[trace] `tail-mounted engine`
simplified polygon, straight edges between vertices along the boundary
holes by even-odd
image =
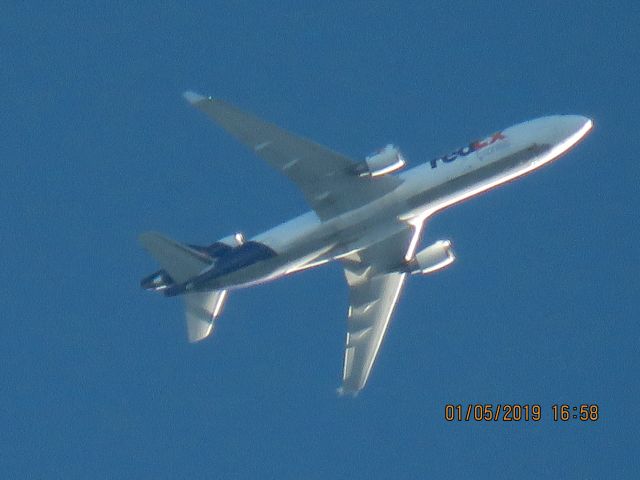
[[[221,239],[216,243],[222,243],[227,245],[233,248],[241,245],[245,243],[245,238],[243,234],[239,232],[228,236]]]
[[[450,240],[440,240],[427,247],[416,254],[413,259],[408,262],[406,270],[411,273],[416,274],[416,273],[427,274],[443,269],[455,261],[455,255],[452,249]]]
[[[227,253],[231,250],[245,243],[245,236],[241,233],[236,233],[223,238],[207,246],[188,245],[192,248],[200,252],[213,259],[214,259]]]
[[[376,153],[366,157],[366,159],[356,165],[355,173],[360,176],[372,176],[372,177],[389,174],[403,168],[406,163],[402,155],[396,146],[389,144]]]

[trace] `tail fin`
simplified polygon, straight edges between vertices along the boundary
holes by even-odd
[[[160,264],[174,282],[183,283],[196,276],[211,263],[211,258],[202,252],[177,242],[154,232],[148,232],[140,235],[139,240],[142,245]],[[227,290],[188,293],[183,296],[185,302],[186,312],[187,334],[190,342],[197,342],[209,336],[213,329],[214,321],[220,314],[226,298]]]

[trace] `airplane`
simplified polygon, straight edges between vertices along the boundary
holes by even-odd
[[[592,119],[577,115],[556,115],[537,118],[499,131],[450,153],[397,174],[407,163],[399,149],[391,143],[363,160],[355,160],[304,138],[297,136],[221,100],[188,91],[183,94],[186,100],[297,185],[312,210],[249,239],[239,232],[205,246],[182,244],[155,232],[141,233],[139,242],[158,262],[162,268],[141,280],[141,288],[170,296],[181,296],[185,301],[188,340],[195,343],[210,335],[224,305],[229,291],[262,283],[335,260],[341,262],[349,291],[346,340],[340,394],[356,395],[365,386],[406,278],[410,274],[428,274],[444,269],[456,259],[450,240],[439,240],[416,253],[426,220],[446,208],[526,174],[560,157],[585,137],[593,127]]]

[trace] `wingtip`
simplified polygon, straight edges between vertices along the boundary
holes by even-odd
[[[193,105],[197,103],[206,99],[206,97],[193,91],[189,90],[188,90],[183,93],[183,97],[191,104]]]
[[[145,249],[149,250],[150,246],[155,244],[159,238],[163,238],[163,235],[158,232],[154,231],[147,231],[138,235],[137,239],[139,244]]]
[[[156,232],[148,231],[142,233],[138,235],[137,239],[139,243],[140,244],[144,247],[146,247],[148,240],[154,236],[155,236]]]
[[[337,391],[338,396],[343,397],[349,397],[353,398],[357,397],[360,392],[360,390],[355,390],[348,388],[343,385],[343,386],[338,387],[336,391]]]

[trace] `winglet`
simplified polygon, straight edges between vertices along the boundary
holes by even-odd
[[[208,98],[204,96],[195,92],[188,90],[183,93],[183,96],[190,104],[194,105]]]

